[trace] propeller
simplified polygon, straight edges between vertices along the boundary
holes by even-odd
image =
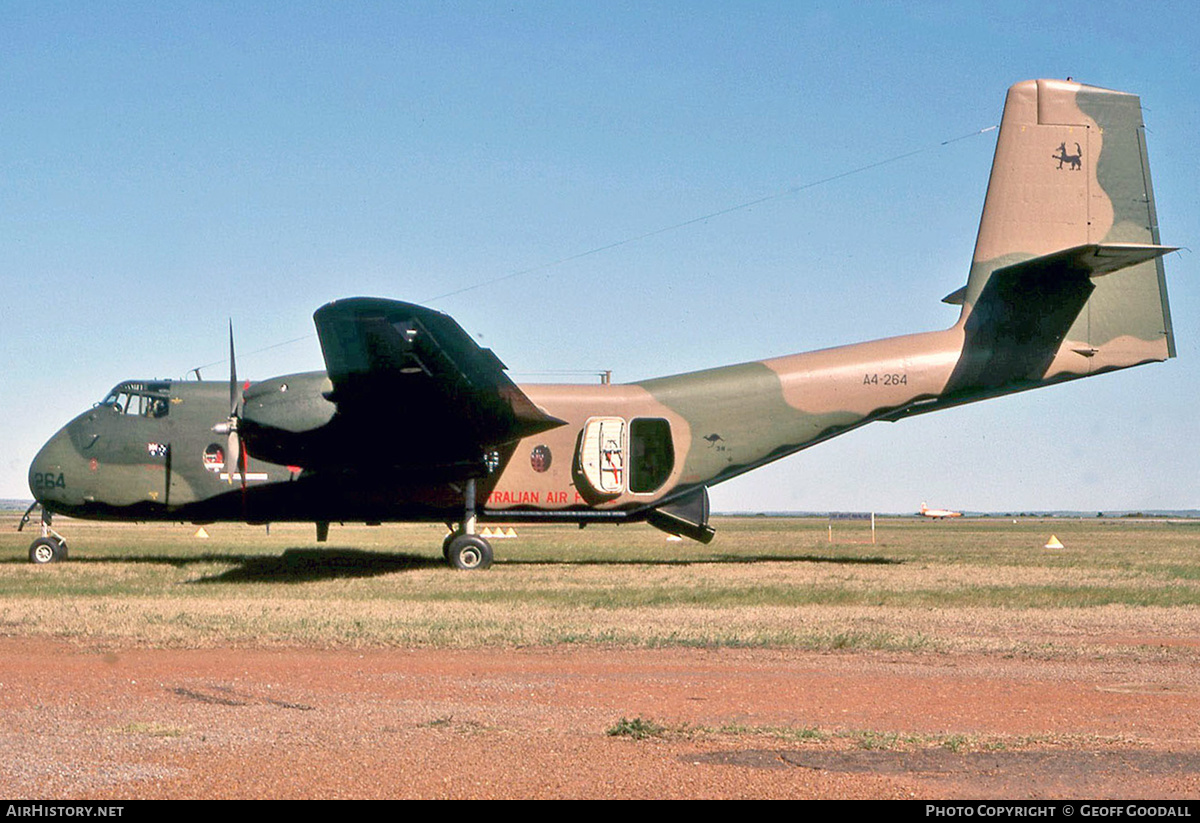
[[[237,379],[235,352],[232,320],[230,320],[229,329],[230,355],[230,380],[229,384],[230,402],[229,416],[225,422],[215,425],[212,430],[216,433],[228,435],[225,456],[226,474],[229,484],[234,483],[234,471],[236,467],[244,494],[246,487],[246,453],[242,447],[238,423],[241,416],[243,404],[243,395]]]

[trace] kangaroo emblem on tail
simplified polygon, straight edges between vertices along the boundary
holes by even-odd
[[[1073,156],[1066,153],[1066,144],[1064,141],[1060,146],[1056,155],[1052,155],[1052,159],[1057,159],[1059,162],[1057,168],[1062,170],[1064,162],[1069,164],[1070,170],[1080,170],[1081,166],[1082,150],[1080,144],[1075,142],[1076,152]]]

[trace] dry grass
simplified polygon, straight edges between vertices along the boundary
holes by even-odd
[[[274,526],[271,530],[226,524],[209,526],[210,540],[195,539],[195,526],[55,522],[71,543],[71,561],[39,568],[24,562],[31,535],[15,533],[15,515],[0,518],[0,631],[12,635],[51,635],[100,642],[179,646],[238,644],[458,646],[584,644],[734,646],[988,652],[1009,654],[1193,656],[1200,645],[1200,561],[1194,555],[1200,525],[1098,520],[1052,521],[967,520],[947,523],[884,521],[876,545],[828,544],[825,520],[734,518],[718,521],[718,538],[710,546],[671,542],[649,527],[519,527],[519,539],[496,541],[497,565],[485,573],[455,573],[440,562],[440,526],[334,527],[328,549],[316,547],[311,526]],[[1052,531],[1067,545],[1059,551],[1041,548]]]

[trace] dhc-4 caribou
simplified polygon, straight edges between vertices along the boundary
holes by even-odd
[[[40,564],[66,558],[66,542],[51,526],[52,514],[119,520],[314,522],[323,541],[330,522],[443,521],[452,528],[442,547],[448,561],[457,568],[487,568],[493,549],[478,533],[479,522],[647,523],[672,534],[710,541],[708,487],[874,421],[888,421],[1173,357],[1175,351],[1161,257],[1173,249],[1160,245],[1139,97],[1068,81],[1036,80],[1009,89],[967,285],[945,299],[962,307],[958,321],[947,330],[920,333],[620,385],[515,385],[493,352],[480,347],[449,316],[425,307],[385,299],[350,298],[323,305],[314,315],[326,369],[250,383],[238,381],[231,351],[230,381],[125,381],[54,435],[35,457],[28,479],[42,514],[42,532],[29,551]]]

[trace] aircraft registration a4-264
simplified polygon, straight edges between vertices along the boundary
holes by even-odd
[[[448,315],[420,306],[386,299],[354,298],[334,301],[314,312],[326,370],[239,384],[231,350],[231,380],[225,381],[129,381],[118,384],[103,401],[65,425],[40,451],[30,469],[30,487],[42,511],[42,533],[29,550],[39,564],[66,558],[66,542],[50,526],[52,514],[116,520],[316,522],[318,540],[325,540],[330,522],[440,521],[452,526],[442,548],[448,562],[459,569],[487,568],[493,549],[477,532],[478,522],[646,523],[676,535],[710,541],[708,487],[874,421],[888,421],[1173,357],[1175,352],[1166,291],[1159,235],[1138,96],[1067,81],[1034,80],[1009,89],[967,284],[944,300],[961,306],[959,320],[950,328],[619,385],[515,385],[491,350],[481,348]]]

